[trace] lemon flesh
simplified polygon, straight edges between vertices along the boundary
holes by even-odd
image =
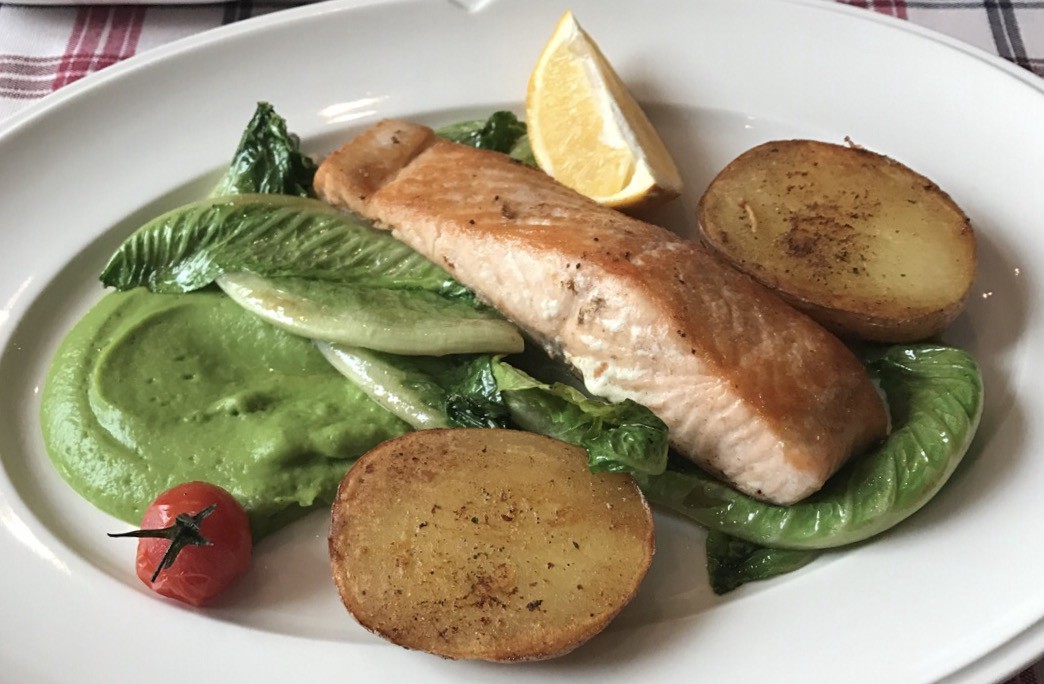
[[[593,40],[580,26],[568,10],[560,20],[538,60],[530,79],[526,103],[526,114],[530,140],[535,159],[543,170],[560,182],[605,205],[621,208],[650,204],[677,196],[681,191],[682,184],[679,172],[666,147],[642,110]]]

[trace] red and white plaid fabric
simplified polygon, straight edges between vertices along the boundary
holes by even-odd
[[[143,5],[27,6],[0,3],[0,120],[34,101],[93,72],[154,47],[225,24],[287,7],[287,3],[267,4],[240,2],[214,5],[154,6]]]
[[[100,5],[49,7],[0,3],[0,120],[41,97],[88,74],[150,48],[224,24],[287,7],[287,2],[257,3],[244,1],[210,5],[158,6],[142,5]],[[1044,76],[1044,0],[837,0],[900,18],[941,32],[991,52]]]
[[[146,50],[208,29],[287,7],[288,2],[260,3],[242,1],[209,5],[157,6],[144,5],[28,6],[0,3],[0,120],[40,98],[87,75]],[[1044,0],[836,0],[843,3],[894,16],[943,33],[993,53],[1044,77]],[[1044,684],[1044,660],[1008,680],[1005,684]]]

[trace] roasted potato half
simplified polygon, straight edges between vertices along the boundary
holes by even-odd
[[[356,463],[341,484],[333,509],[329,545],[333,578],[347,609],[364,627],[400,645],[450,658],[507,661],[545,659],[566,653],[598,633],[632,599],[651,562],[655,546],[651,511],[630,475],[589,472],[584,449],[533,433],[496,429],[420,430],[379,445]]]
[[[976,242],[969,220],[953,200],[934,183],[894,160],[860,148],[806,140],[767,142],[740,155],[715,178],[699,202],[697,215],[702,242],[730,263],[779,293],[783,298],[841,336],[881,342],[908,342],[935,336],[956,318],[966,302],[976,271]]]

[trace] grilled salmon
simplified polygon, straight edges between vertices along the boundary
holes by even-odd
[[[884,438],[888,425],[884,405],[859,361],[838,339],[759,284],[672,232],[604,207],[500,153],[474,149],[437,138],[429,127],[388,119],[342,146],[324,161],[315,178],[315,189],[323,200],[365,216],[435,262],[576,369],[591,393],[614,401],[630,399],[647,406],[668,425],[673,448],[748,495],[779,504],[793,503],[818,490],[849,456]]]

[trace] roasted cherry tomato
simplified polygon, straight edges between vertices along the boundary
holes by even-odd
[[[142,530],[109,536],[139,538],[136,564],[138,577],[156,593],[197,606],[205,604],[227,588],[248,570],[252,554],[252,540],[248,518],[239,503],[223,488],[204,482],[192,482],[176,486],[159,495],[147,509],[142,520]]]

